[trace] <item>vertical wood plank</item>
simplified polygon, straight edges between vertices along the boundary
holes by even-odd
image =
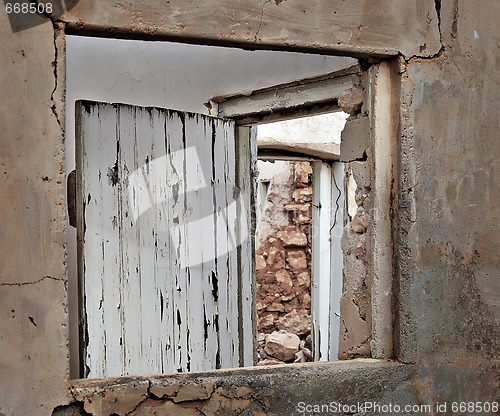
[[[124,374],[140,374],[141,368],[142,308],[140,307],[141,291],[139,247],[139,229],[133,221],[128,220],[131,204],[128,197],[127,179],[137,166],[137,146],[136,135],[137,125],[142,119],[141,114],[137,114],[136,109],[131,107],[119,107],[117,113],[117,125],[119,149],[118,177],[119,185],[119,232],[120,268],[122,303],[120,308],[121,314],[122,338],[122,344],[124,359]]]
[[[172,307],[169,311],[172,327],[164,329],[173,334],[171,347],[174,359],[168,363],[167,371],[178,371],[183,372],[187,371],[187,336],[185,328],[186,318],[186,311],[185,306],[187,301],[186,286],[187,274],[185,268],[180,265],[182,250],[186,251],[186,236],[180,228],[175,229],[173,225],[183,223],[187,207],[185,182],[183,180],[186,174],[186,165],[185,160],[180,160],[174,155],[185,154],[185,117],[179,117],[176,113],[168,113],[166,124],[166,130],[168,147],[166,155],[169,164],[172,168],[172,176],[170,185],[173,190],[172,200],[165,206],[172,214],[172,221],[169,225],[173,231],[171,235],[172,240],[171,253],[173,261],[169,265],[170,284],[172,297]]]
[[[328,359],[330,361],[334,361],[338,360],[340,329],[340,300],[342,293],[343,265],[343,252],[341,244],[343,226],[344,196],[344,164],[339,162],[335,162],[331,164],[332,184],[331,192],[332,198],[332,214],[330,230],[331,262],[330,299],[330,309],[329,313],[330,319],[330,333]]]
[[[85,309],[87,316],[89,339],[87,350],[86,364],[90,370],[88,377],[107,377],[123,373],[122,324],[120,307],[122,303],[120,287],[119,238],[119,186],[116,175],[119,156],[117,145],[116,122],[116,109],[111,106],[93,108],[91,116],[84,119],[83,154],[84,163],[82,172],[83,194],[86,199],[84,225],[85,234],[82,254],[85,273],[84,289],[85,293]],[[108,140],[98,140],[102,137]]]
[[[188,244],[190,248],[189,259],[189,295],[188,304],[189,312],[188,325],[190,336],[191,371],[198,371],[208,368],[216,368],[219,351],[219,341],[214,323],[218,315],[218,292],[214,290],[212,284],[215,258],[214,253],[215,239],[213,214],[214,210],[211,186],[212,180],[210,171],[212,166],[211,149],[211,130],[212,120],[195,115],[186,117],[186,147],[191,150],[188,161],[189,171],[186,176],[188,181],[195,175],[201,175],[205,180],[206,185],[192,192],[187,193],[188,209],[185,222],[188,232]]]
[[[220,294],[219,299],[221,312],[219,316],[220,337],[223,341],[221,345],[221,366],[225,368],[238,366],[238,335],[237,280],[235,263],[236,257],[230,255],[236,247],[236,242],[234,236],[233,227],[228,216],[228,207],[234,202],[235,184],[235,175],[234,166],[229,159],[235,159],[227,155],[231,152],[231,144],[234,144],[234,135],[229,144],[226,130],[222,122],[217,122],[213,128],[212,146],[213,170],[215,179],[214,188],[216,219],[216,253],[218,257],[216,263],[216,271]]]
[[[238,301],[240,356],[240,366],[254,366],[257,360],[255,344],[257,336],[257,330],[255,298],[256,283],[255,268],[255,244],[253,231],[255,227],[255,211],[249,208],[254,207],[257,187],[257,129],[249,127],[239,127],[236,131],[235,143],[237,183],[240,189],[240,196],[237,202],[237,239],[240,243],[237,253],[238,265]]]
[[[330,292],[331,268],[331,252],[330,233],[332,218],[332,177],[330,165],[322,162],[314,162],[313,171],[313,207],[312,230],[313,234],[312,243],[312,286],[311,291],[314,346],[314,357],[316,361],[327,361],[329,357],[330,333]]]

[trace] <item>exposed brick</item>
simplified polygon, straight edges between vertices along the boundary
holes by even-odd
[[[308,162],[296,162],[293,164],[294,168],[294,179],[297,186],[308,186],[309,184],[310,176],[313,172],[311,164]]]
[[[298,203],[293,203],[289,204],[287,204],[283,207],[288,211],[308,211],[311,205],[310,204]]]
[[[293,192],[292,197],[294,201],[303,202],[301,203],[313,201],[312,200],[313,190],[311,186],[307,186],[307,187],[297,189]]]
[[[300,340],[298,336],[294,334],[290,333],[284,333],[274,332],[266,336],[265,346],[265,350],[267,354],[278,359],[282,361],[289,361],[294,359],[295,355],[299,348]]]

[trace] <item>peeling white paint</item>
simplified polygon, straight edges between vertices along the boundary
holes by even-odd
[[[340,163],[329,164],[322,162],[314,162],[313,197],[313,212],[312,225],[313,229],[312,248],[312,280],[313,284],[311,289],[312,301],[313,334],[314,338],[313,346],[315,359],[319,361],[334,361],[338,359],[340,321],[340,299],[342,292],[343,255],[341,245],[341,236],[337,236],[334,230],[343,227],[343,206],[344,202],[343,185],[344,165]]]
[[[80,107],[81,201],[84,205],[84,216],[79,231],[85,234],[81,251],[83,260],[84,300],[88,337],[85,347],[85,363],[89,377],[108,377],[121,375],[197,371],[253,365],[252,356],[241,352],[242,336],[246,345],[253,345],[252,308],[237,299],[252,292],[251,255],[236,246],[247,238],[250,219],[243,206],[248,203],[248,177],[245,184],[237,167],[239,149],[236,141],[234,123],[196,114],[157,109],[86,102]],[[198,224],[201,218],[205,226],[193,227],[186,224]]]

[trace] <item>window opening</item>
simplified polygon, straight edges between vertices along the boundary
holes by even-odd
[[[94,99],[106,101],[121,101],[141,104],[167,106],[178,109],[179,108],[185,112],[190,110],[189,106],[196,100],[191,99],[191,104],[186,104],[185,100],[189,93],[177,94],[164,94],[159,102],[155,94],[149,94],[154,84],[153,90],[163,83],[164,92],[172,80],[172,74],[179,80],[180,67],[183,67],[182,62],[177,62],[174,69],[163,68],[163,75],[157,76],[155,65],[151,66],[151,62],[144,58],[144,52],[149,46],[137,44],[145,44],[149,42],[134,42],[128,44],[127,49],[134,55],[127,64],[128,70],[120,73],[118,79],[111,78],[103,80],[110,88],[106,89],[102,84],[96,88],[99,78],[96,74],[89,71],[92,75],[90,77],[94,83],[92,87],[94,93],[82,92],[85,87],[85,82],[80,84],[78,93],[71,87],[81,80],[79,76],[71,78],[71,68],[68,72],[68,89],[70,97],[69,104],[80,98]],[[257,112],[247,109],[239,113],[230,113],[227,106],[223,107],[219,106],[220,101],[205,101],[206,112],[216,113],[222,108],[221,117],[235,119],[240,127],[236,127],[235,139],[243,137],[251,130],[243,126],[251,124],[259,124],[258,128],[264,129],[271,121],[306,116],[319,113],[329,113],[336,108],[336,99],[342,91],[351,86],[358,75],[359,68],[354,70],[349,67],[355,62],[349,58],[338,58],[339,61],[332,60],[332,68],[339,72],[344,71],[345,78],[338,78],[331,87],[332,75],[313,82],[305,87],[303,82],[298,82],[296,86],[292,86],[291,89],[301,90],[308,89],[311,93],[307,100],[301,100],[302,94],[295,94],[300,100],[291,102],[286,99],[274,101],[281,103],[282,107],[276,108],[270,108],[257,105]],[[343,187],[339,185],[343,177],[342,164],[338,162],[338,153],[327,147],[332,143],[307,143],[307,144],[301,143],[284,148],[280,143],[263,143],[259,149],[259,153],[268,151],[267,155],[275,153],[290,152],[287,156],[289,163],[293,164],[293,170],[305,169],[306,171],[311,170],[311,174],[307,173],[307,187],[304,180],[301,184],[301,188],[309,188],[311,180],[313,189],[323,189],[328,190],[328,197],[320,196],[320,192],[313,192],[311,201],[301,201],[311,204],[312,216],[311,222],[318,221],[318,235],[321,231],[331,235],[332,226],[339,225],[337,215],[340,210],[329,207],[330,215],[321,215],[314,209],[326,211],[326,206],[334,204],[337,209],[342,202],[336,192],[340,193]],[[312,339],[308,345],[312,345],[311,356],[317,360],[327,360],[336,359],[338,344],[330,338],[332,333],[338,332],[331,317],[339,315],[330,302],[321,302],[318,296],[322,289],[328,295],[324,298],[330,299],[328,293],[332,291],[331,271],[332,259],[330,254],[325,255],[326,252],[331,253],[331,239],[329,235],[322,243],[316,243],[316,248],[312,248],[309,260],[306,251],[306,262],[310,262],[312,287],[311,293]],[[199,82],[196,88],[201,88],[205,97],[223,96],[229,92],[239,91],[235,86],[239,84],[233,80],[226,84],[228,74],[218,74],[218,81],[207,79],[205,84]],[[236,166],[250,166],[251,153],[250,142],[247,140],[247,149],[240,148],[236,150],[238,160],[234,161]],[[163,371],[161,367],[155,367],[155,371],[140,369],[140,365],[135,369],[122,371],[118,374],[138,374]],[[242,344],[248,343],[240,337],[237,343],[239,348],[237,365],[249,365],[248,359],[242,359]],[[116,169],[112,166],[105,173],[112,185],[116,177]],[[314,270],[329,270],[318,273],[316,297],[318,305],[315,310]],[[271,187],[271,180],[261,185],[261,191],[258,195],[268,194]],[[245,299],[240,295],[236,302],[241,305],[252,301],[250,291]],[[71,46],[71,35],[68,39],[68,58],[70,68],[72,59]],[[191,368],[186,364],[185,368],[180,368],[180,371],[195,371],[203,368],[195,365]],[[180,98],[176,105],[171,105],[165,97],[173,98]],[[189,83],[193,78],[177,83],[188,89]],[[245,318],[241,315],[237,315],[239,328],[238,333],[241,329],[241,323]],[[231,62],[251,62],[253,58],[248,61],[242,60],[238,57]],[[241,91],[245,98],[248,94],[248,86]],[[218,71],[197,71],[203,73],[217,74]],[[188,61],[197,55],[194,50],[193,53],[187,53],[190,57]],[[273,94],[272,82],[269,82],[269,94]],[[146,354],[150,346],[145,345],[141,347]],[[202,47],[213,51],[220,50],[216,47]],[[299,224],[301,216],[299,212],[295,218]],[[235,69],[231,67],[229,74],[238,73]],[[104,343],[105,348],[111,345],[105,338]],[[182,45],[186,50],[195,45]],[[297,79],[296,73],[291,75],[291,80]],[[124,339],[117,337],[118,344],[122,343]],[[319,284],[320,278],[329,282]],[[119,302],[115,307],[119,309],[123,306]],[[94,71],[105,61],[93,67]],[[130,134],[137,125],[131,125]],[[245,348],[257,341],[253,339]],[[310,55],[313,60],[319,58],[318,56]],[[118,334],[123,327],[115,328]],[[303,68],[315,68],[315,64]],[[72,165],[70,161],[67,168],[71,170]],[[293,210],[289,210],[292,216],[296,215]],[[295,154],[302,160],[295,160]],[[238,290],[242,293],[240,281]],[[339,62],[346,59],[341,65],[339,69]],[[238,180],[248,180],[240,176]],[[81,59],[76,67],[84,62]],[[242,115],[249,116],[245,121]],[[335,177],[334,171],[341,174]],[[322,254],[315,257],[314,252]],[[179,343],[176,348],[183,348]],[[125,42],[123,41],[110,40],[114,42]],[[153,55],[159,56],[156,50]],[[138,62],[149,62],[145,65]],[[83,72],[77,71],[81,77]],[[313,119],[313,115],[305,119]],[[310,234],[314,234],[314,230],[310,230]],[[324,290],[326,284],[329,291]],[[325,63],[327,57],[322,57]],[[340,234],[337,240],[340,244]],[[169,62],[176,62],[170,58]],[[246,77],[242,75],[242,82]],[[71,118],[68,125],[72,125]],[[71,148],[71,139],[68,144]],[[307,281],[304,274],[301,276]],[[71,374],[76,374],[74,369]],[[125,99],[117,99],[122,96]],[[260,120],[256,123],[256,117]],[[252,323],[252,317],[248,322]],[[69,108],[68,114],[72,113]],[[169,83],[165,83],[168,78]],[[115,88],[118,84],[120,88]],[[237,270],[240,275],[241,270]],[[74,354],[72,356],[74,364]],[[216,364],[214,368],[219,368]],[[126,89],[128,84],[130,88]],[[318,100],[316,104],[314,99]],[[292,111],[287,113],[288,109]],[[334,212],[333,218],[331,212]],[[120,68],[124,65],[120,64]],[[213,280],[211,283],[213,288]],[[107,95],[111,91],[113,92]]]
[[[343,226],[342,216],[343,206],[343,164],[331,159],[338,159],[340,136],[348,114],[340,112],[319,115],[257,125],[257,140],[259,159],[257,163],[257,207],[255,240],[256,264],[257,365],[267,365],[337,359],[341,291],[342,287],[342,253],[340,242]],[[329,160],[300,156],[305,152],[316,152],[320,148],[323,156]],[[297,156],[289,158],[294,152]]]

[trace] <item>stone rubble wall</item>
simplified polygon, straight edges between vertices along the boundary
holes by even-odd
[[[271,179],[266,197],[267,202],[257,227],[257,232],[259,236],[256,251],[256,273],[257,287],[256,306],[258,317],[257,327],[259,336],[258,343],[259,364],[266,365],[287,362],[311,360],[310,334],[311,330],[311,233],[312,207],[312,164],[304,161],[289,161],[284,171]],[[258,232],[265,229],[265,236]]]

